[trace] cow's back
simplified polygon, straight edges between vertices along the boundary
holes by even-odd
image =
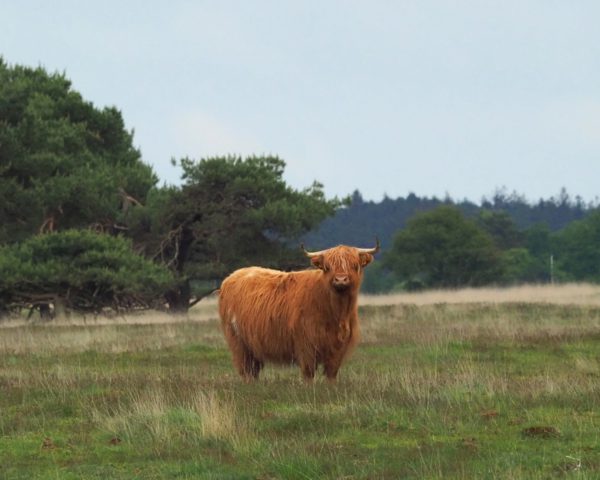
[[[224,280],[220,290],[219,309],[223,328],[241,339],[257,359],[281,362],[291,362],[294,358],[293,335],[292,331],[300,313],[300,301],[299,289],[303,272],[289,273],[258,267],[250,267],[237,270]]]

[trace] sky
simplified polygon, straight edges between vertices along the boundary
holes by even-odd
[[[18,1],[0,0],[0,54],[10,65],[44,66],[48,71],[65,73],[84,98],[98,107],[115,106],[122,112],[127,128],[134,130],[134,143],[164,183],[179,183],[181,173],[169,160],[186,156],[197,159],[218,155],[277,155],[286,161],[285,180],[299,190],[319,180],[328,196],[345,196],[358,189],[367,201],[409,194],[479,200],[500,188],[519,192],[532,201],[556,195],[562,187],[590,202],[600,195],[600,4],[597,0],[347,1],[216,0],[212,1]]]

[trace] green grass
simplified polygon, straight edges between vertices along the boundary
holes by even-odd
[[[216,320],[140,325],[121,324],[45,326],[27,325],[0,329],[0,478],[44,479],[117,478],[258,478],[263,479],[378,478],[600,478],[600,308],[538,304],[452,305],[363,307],[361,314],[363,341],[341,371],[338,385],[327,385],[321,378],[311,385],[302,384],[298,369],[268,366],[259,382],[245,385],[234,372]]]

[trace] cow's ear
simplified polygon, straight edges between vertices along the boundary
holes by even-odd
[[[324,270],[323,255],[318,255],[316,256],[311,257],[311,261],[312,265],[319,269]]]
[[[360,253],[359,255],[361,268],[362,267],[364,267],[373,261],[374,256],[368,253]]]

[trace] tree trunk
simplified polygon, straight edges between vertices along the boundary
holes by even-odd
[[[165,295],[168,305],[168,312],[174,314],[186,314],[190,306],[191,294],[191,287],[189,281],[185,280],[175,289],[168,292]]]
[[[49,303],[40,303],[38,306],[41,320],[44,321],[49,321],[53,318]]]
[[[57,296],[54,300],[54,318],[57,319],[63,319],[68,318],[69,314],[68,310],[67,310],[65,302],[62,298],[58,297]]]

